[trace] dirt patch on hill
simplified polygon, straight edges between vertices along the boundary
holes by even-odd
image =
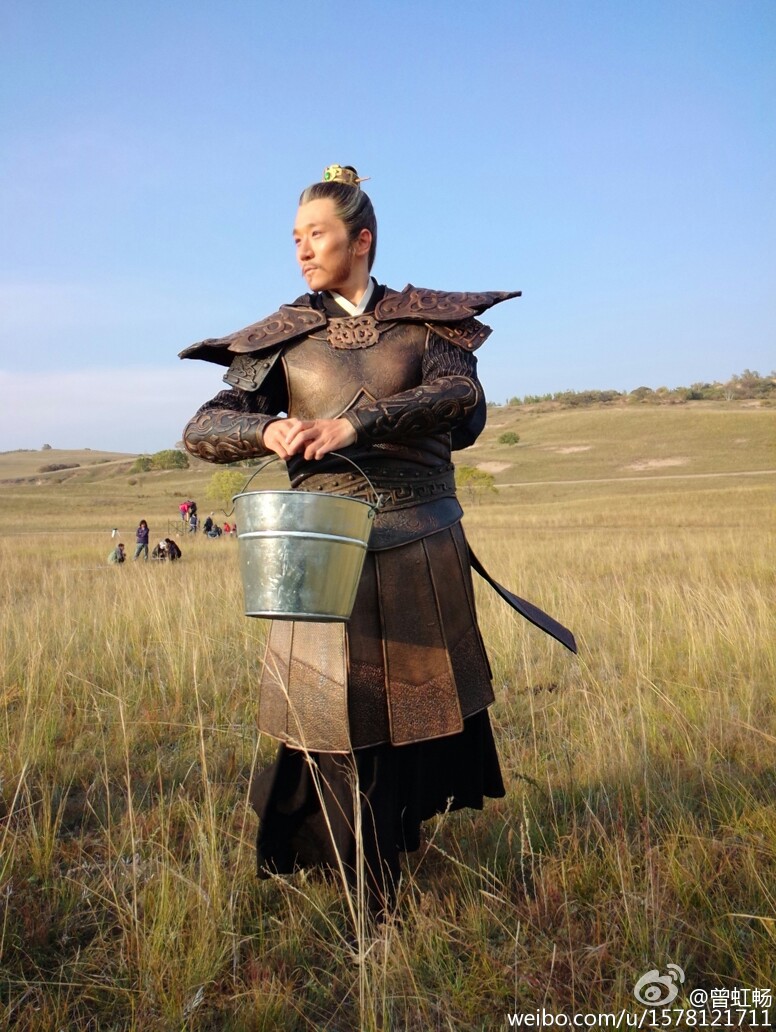
[[[559,454],[571,454],[591,450],[592,446],[588,445],[578,445],[574,446],[567,446],[550,449]]]
[[[478,468],[484,472],[492,474],[497,474],[511,467],[511,463],[495,462],[484,462],[482,463],[478,463]]]
[[[636,471],[642,471],[661,468],[682,466],[688,464],[689,460],[687,457],[675,457],[675,458],[640,460],[624,467],[626,469]]]

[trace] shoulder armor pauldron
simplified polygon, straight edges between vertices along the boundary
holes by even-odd
[[[425,324],[440,336],[469,351],[477,349],[490,334],[490,329],[473,317],[503,301],[520,296],[521,291],[501,292],[446,292],[414,287],[411,283],[401,291],[386,289],[384,297],[375,306],[374,317],[378,323],[409,321]],[[230,365],[234,355],[264,353],[290,343],[327,325],[327,315],[321,308],[313,306],[313,295],[303,295],[291,304],[282,306],[278,311],[260,321],[222,338],[211,338],[193,345],[180,352],[180,358],[202,359],[224,365]],[[254,374],[240,367],[234,376],[253,378]],[[225,379],[236,386],[240,385],[236,379],[227,379],[233,375],[231,370]]]
[[[229,338],[229,350],[238,353],[262,351],[277,345],[290,342],[326,324],[326,315],[322,312],[307,308],[300,308],[283,305],[279,310],[263,320],[236,333]]]
[[[198,358],[226,365],[231,363],[233,355],[265,351],[281,344],[289,343],[326,324],[326,317],[324,312],[308,307],[298,307],[294,305],[283,305],[278,311],[258,322],[220,339],[209,339],[190,346],[180,353],[181,358]]]
[[[281,348],[273,354],[264,353],[255,355],[247,354],[239,354],[234,357],[228,370],[222,379],[229,385],[250,392],[257,391],[281,355]]]
[[[413,321],[422,322],[437,335],[470,352],[480,347],[493,331],[474,317],[504,300],[519,296],[521,292],[442,292],[408,285],[402,292],[388,292],[375,308],[375,315],[378,320]]]
[[[453,344],[467,351],[476,351],[492,333],[492,329],[473,317],[451,325],[429,322],[425,324],[429,330]]]
[[[520,295],[521,291],[503,292],[446,292],[413,287],[410,283],[400,292],[387,292],[383,299],[376,305],[375,315],[378,320],[404,320],[428,322],[454,323],[469,319],[501,302]]]

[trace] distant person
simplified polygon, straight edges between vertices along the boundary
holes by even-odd
[[[165,560],[167,557],[167,548],[165,540],[161,540],[154,548],[151,554],[152,560]]]
[[[124,563],[126,559],[125,546],[123,543],[118,543],[116,547],[111,552],[108,557],[108,564],[117,564]]]
[[[223,526],[223,533],[228,536],[231,532],[231,526],[229,522],[227,521],[226,520]]]
[[[205,534],[210,534],[213,526],[212,512],[205,520],[203,525],[203,529]]]
[[[197,515],[197,503],[190,499],[188,503],[189,507],[189,517]]]
[[[149,528],[145,519],[141,519],[138,527],[136,531],[136,547],[133,559],[134,562],[142,553],[144,555],[144,559],[148,561],[149,553]]]
[[[213,538],[217,538],[221,536],[223,532],[221,527],[217,524],[212,524],[211,529],[207,532],[209,537]]]
[[[189,533],[196,533],[198,528],[198,518],[196,513],[190,513],[189,518]]]
[[[182,557],[182,551],[174,540],[169,537],[165,539],[167,556],[167,557],[171,562]]]
[[[183,501],[179,506],[179,510],[181,517],[182,523],[186,523],[188,520],[189,509],[189,505],[188,501]]]

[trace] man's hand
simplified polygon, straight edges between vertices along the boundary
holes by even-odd
[[[264,445],[284,459],[297,454],[302,454],[306,460],[318,460],[328,453],[353,444],[356,440],[356,431],[347,419],[319,419],[305,422],[294,417],[275,421],[267,425],[263,434]]]

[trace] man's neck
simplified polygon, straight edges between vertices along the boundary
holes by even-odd
[[[366,262],[364,260],[363,265],[360,261],[356,266],[351,269],[351,273],[347,280],[336,288],[336,292],[345,298],[352,304],[357,306],[361,300],[370,283],[370,273]]]
[[[360,292],[360,296],[357,303],[352,302],[347,296],[337,291],[329,291],[330,295],[337,304],[346,312],[352,316],[360,315],[365,311],[373,294],[375,284],[374,280],[370,277],[367,282],[365,289]]]

